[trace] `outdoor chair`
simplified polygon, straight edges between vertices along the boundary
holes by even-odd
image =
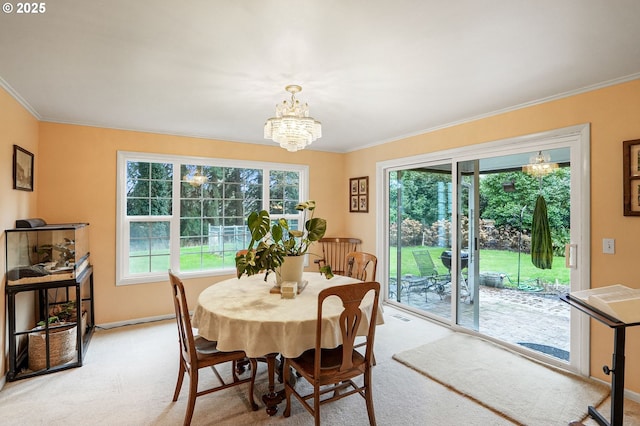
[[[249,382],[249,401],[254,411],[258,409],[253,397],[256,368],[256,362],[253,358],[249,360],[252,366],[252,373],[250,377],[245,379],[240,379],[237,374],[236,367],[237,362],[247,359],[244,351],[222,352],[217,349],[217,342],[207,340],[200,336],[194,336],[191,323],[190,316],[183,284],[181,280],[169,270],[169,276],[172,289],[178,331],[180,351],[180,363],[178,377],[172,401],[177,401],[182,385],[185,373],[189,375],[190,380],[187,407],[183,425],[190,425],[193,414],[196,398],[200,396]],[[221,384],[204,390],[198,391],[199,371],[209,366]],[[232,381],[227,384],[214,366],[228,362],[232,362]]]
[[[427,295],[428,291],[435,291],[439,296],[442,301],[447,292],[447,288],[450,284],[451,279],[451,275],[448,273],[441,274],[436,267],[434,262],[428,250],[424,250],[416,250],[412,252],[414,258],[420,274],[418,279],[409,280],[408,291],[412,291],[418,289],[425,292],[425,300],[427,300]]]
[[[345,275],[347,269],[346,256],[348,253],[358,251],[358,247],[362,243],[360,239],[356,238],[334,237],[324,237],[319,240],[322,248],[322,258],[313,261],[320,267],[330,265],[333,273],[336,275]]]
[[[315,345],[314,349],[307,350],[297,358],[285,358],[284,372],[294,369],[314,387],[311,392],[296,389],[296,383],[288,380],[284,383],[286,406],[283,415],[288,418],[291,413],[291,398],[293,394],[314,418],[316,426],[320,425],[320,406],[357,393],[365,399],[370,425],[376,425],[372,395],[371,365],[379,299],[380,286],[379,282],[366,282],[330,287],[319,292]],[[335,299],[336,295],[340,299],[343,309],[340,318],[340,328],[342,344],[334,348],[323,348],[321,343],[323,332],[323,306],[326,300]],[[360,307],[363,298],[372,291],[374,298],[368,328],[366,349],[364,355],[354,349],[354,342],[360,323],[366,318]],[[353,380],[362,376],[362,380]]]

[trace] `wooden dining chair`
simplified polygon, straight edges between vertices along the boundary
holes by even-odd
[[[351,252],[346,255],[346,276],[355,278],[366,282],[368,277],[367,270],[371,270],[370,280],[376,280],[377,258],[374,254],[363,252]]]
[[[368,275],[366,270],[371,269],[371,280],[375,280],[377,267],[377,257],[372,254],[364,252],[352,252],[347,254],[346,259],[347,269],[345,275],[351,277],[358,279],[362,281],[367,281]],[[366,341],[355,344],[355,347],[362,347],[366,346]],[[372,353],[372,364],[376,365],[375,355]]]
[[[330,265],[333,273],[337,275],[344,275],[346,271],[346,256],[348,253],[357,251],[362,242],[360,239],[356,238],[334,237],[325,237],[318,240],[322,248],[322,258],[314,260],[314,263],[317,263],[319,267]]]
[[[365,399],[370,425],[376,425],[372,395],[371,362],[377,317],[380,286],[379,282],[365,282],[329,287],[319,292],[315,348],[306,351],[298,358],[285,358],[284,367],[285,376],[292,367],[313,386],[313,392],[306,394],[299,393],[295,388],[295,382],[285,381],[285,390],[286,406],[283,416],[289,418],[291,411],[291,398],[292,394],[314,417],[316,426],[320,425],[320,406],[353,394],[358,394]],[[321,341],[323,330],[323,306],[326,300],[336,296],[341,300],[343,307],[339,322],[342,344],[332,349],[322,348]],[[371,291],[374,297],[368,328],[366,349],[364,355],[353,348],[356,333],[364,317],[360,305],[363,299]],[[353,379],[363,375],[363,385],[358,385]]]
[[[244,351],[222,352],[217,349],[217,342],[207,340],[199,336],[194,336],[183,284],[179,278],[169,270],[170,283],[172,287],[174,304],[178,329],[180,352],[180,364],[177,382],[172,401],[177,401],[182,385],[185,372],[189,375],[190,380],[188,402],[184,422],[185,426],[190,424],[192,418],[197,397],[234,386],[249,382],[249,400],[254,411],[259,409],[253,398],[256,366],[256,361],[251,358],[252,372],[250,378],[244,379],[239,378],[236,371],[236,362],[246,358]],[[199,370],[209,366],[221,384],[205,390],[198,391]],[[231,369],[233,381],[226,383],[214,366],[227,362],[233,363]]]

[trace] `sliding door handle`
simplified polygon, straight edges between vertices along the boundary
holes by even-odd
[[[565,247],[565,267],[570,268],[576,269],[577,267],[577,244],[566,244]]]

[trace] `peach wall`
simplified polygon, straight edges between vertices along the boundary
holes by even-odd
[[[640,138],[640,79],[630,82],[534,106],[350,153],[346,157],[346,169],[348,177],[366,175],[375,177],[376,162],[540,132],[585,123],[591,124],[591,286],[598,287],[619,283],[640,289],[636,265],[640,232],[640,217],[623,217],[622,160],[622,141]],[[596,322],[592,322],[591,333],[591,374],[604,380],[610,379],[602,373],[602,365],[611,365],[612,344],[613,334],[610,329]],[[377,217],[375,210],[365,215],[350,214],[347,219],[347,227],[358,235],[374,235]],[[640,326],[627,331],[627,360],[640,360]],[[640,393],[640,362],[627,362],[626,388]],[[602,254],[602,238],[615,238],[617,252],[613,255]],[[375,178],[369,182],[375,192]],[[375,250],[375,246],[366,246],[367,249]]]
[[[276,146],[252,145],[193,138],[61,124],[40,123],[40,154],[49,161],[42,164],[42,180],[39,196],[39,215],[50,223],[71,222],[90,222],[91,258],[94,269],[96,323],[101,324],[169,314],[173,309],[167,282],[122,286],[115,286],[116,208],[116,155],[119,150],[230,159],[240,159],[309,165],[310,182],[310,198],[317,201],[317,216],[328,220],[328,234],[339,235],[344,231],[344,212],[347,207],[345,197],[338,198],[334,195],[346,184],[343,172],[343,155],[310,151],[289,153]],[[190,303],[195,304],[196,295],[209,285],[229,276],[188,280],[187,287]]]
[[[0,88],[0,146],[0,206],[0,224],[2,230],[15,228],[15,220],[21,218],[35,217],[37,212],[37,192],[39,188],[40,174],[38,168],[40,161],[38,150],[38,121],[4,90]],[[35,155],[34,192],[28,192],[13,189],[13,144],[23,148]],[[3,351],[3,355],[0,359],[0,372],[4,373],[7,369],[6,356],[8,352],[8,341],[6,337],[6,304],[2,303],[0,319],[0,333]],[[6,280],[4,273],[6,265],[5,235],[3,231],[0,237],[0,269],[3,273],[3,278],[0,282],[0,290],[4,300]],[[18,307],[18,325],[22,327],[29,327],[25,314],[32,312],[33,305],[21,303]]]

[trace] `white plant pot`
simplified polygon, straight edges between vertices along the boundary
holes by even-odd
[[[284,262],[276,272],[276,280],[278,287],[282,282],[289,281],[298,283],[302,283],[302,276],[304,268],[305,254],[300,256],[286,256]]]

